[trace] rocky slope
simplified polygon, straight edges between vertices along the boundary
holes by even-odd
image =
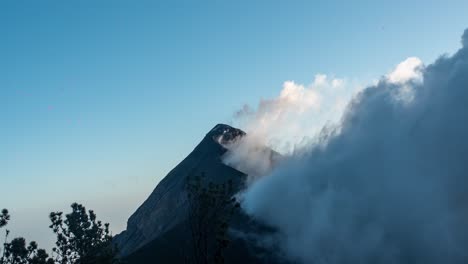
[[[122,255],[127,256],[137,251],[156,239],[166,234],[184,221],[187,209],[185,185],[187,177],[204,174],[207,180],[217,183],[221,183],[232,180],[236,186],[240,186],[245,179],[246,175],[241,172],[223,164],[220,157],[227,151],[222,145],[246,134],[242,131],[224,124],[218,124],[210,131],[193,151],[160,182],[149,197],[128,220],[127,230],[116,236],[115,241],[119,248]]]

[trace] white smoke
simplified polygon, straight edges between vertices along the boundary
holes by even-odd
[[[263,139],[255,134],[247,135],[233,142],[230,142],[224,145],[228,150],[223,157],[223,162],[229,166],[230,166],[249,175],[247,179],[247,184],[250,184],[260,177],[269,174],[275,166],[280,162],[281,156],[277,153],[263,144],[262,145]]]
[[[331,119],[336,119],[342,111],[346,102],[356,88],[350,89],[345,88],[349,88],[344,79],[331,78],[323,74],[317,74],[313,82],[307,86],[291,81],[286,81],[278,97],[273,99],[262,100],[256,108],[246,105],[236,113],[236,119],[249,135],[253,135],[264,142],[258,142],[270,146],[283,153],[290,153],[308,137],[312,134],[311,131],[318,131],[323,125],[319,123]],[[312,125],[305,125],[304,119],[313,118],[318,120]]]
[[[389,82],[397,84],[403,84],[409,81],[417,81],[422,82],[422,71],[423,66],[422,62],[419,58],[415,57],[410,57],[405,60],[396,66],[394,70],[386,76]]]
[[[255,109],[247,104],[235,114],[235,119],[248,135],[226,146],[229,150],[224,157],[225,163],[248,174],[248,184],[262,176],[270,173],[274,166],[278,164],[282,158],[278,152],[288,155],[310,143],[310,139],[321,130],[325,124],[338,120],[344,110],[346,103],[359,88],[357,84],[348,83],[343,79],[329,77],[323,74],[317,74],[311,84],[307,86],[299,84],[293,81],[286,81],[278,97],[273,99],[262,100]],[[313,123],[305,121],[313,118]]]
[[[277,151],[287,156],[295,152],[302,152],[306,146],[320,140],[320,133],[325,133],[336,125],[342,116],[346,106],[353,96],[364,87],[340,78],[331,78],[324,74],[317,74],[311,84],[307,86],[290,81],[284,82],[283,87],[278,97],[273,99],[261,100],[256,109],[246,105],[234,115],[239,125],[247,131],[247,136],[226,145],[229,150],[224,157],[224,163],[248,174],[250,183],[257,178],[270,173],[274,166],[280,162],[281,158]],[[398,65],[393,71],[385,76],[389,83],[401,84],[398,94],[399,99],[410,101],[413,95],[411,87],[405,84],[409,81],[422,82],[422,63],[420,59],[414,57],[410,57]]]
[[[249,117],[247,133],[259,128],[262,143],[270,144],[275,137],[297,133],[301,136],[320,133],[320,140],[315,140],[286,155],[281,163],[263,177],[257,177],[243,194],[243,207],[250,216],[277,229],[281,238],[278,243],[290,259],[304,263],[468,263],[468,206],[467,202],[468,166],[468,29],[462,39],[463,47],[451,57],[443,57],[424,68],[418,59],[411,58],[400,64],[395,71],[384,76],[377,84],[364,89],[350,101],[341,119],[339,113],[317,120],[318,114],[304,115],[309,111],[330,111],[332,103],[325,104],[327,94],[316,86],[317,82],[326,84],[329,89],[333,88],[334,79],[316,77],[314,84],[307,88],[290,82],[286,83],[279,98],[261,102],[256,111],[246,106],[240,115]],[[323,119],[340,120],[336,125],[320,130],[312,129],[317,122],[323,124]],[[239,166],[244,160],[238,157],[232,164]],[[340,79],[338,87],[346,85]],[[308,131],[300,131],[307,126]],[[298,96],[289,96],[289,92]]]

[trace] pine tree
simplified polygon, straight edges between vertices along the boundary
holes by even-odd
[[[50,227],[57,236],[56,246],[53,250],[56,264],[91,264],[95,263],[104,264],[110,264],[119,263],[117,256],[117,251],[115,247],[112,243],[112,236],[111,236],[108,223],[104,224],[98,220],[96,214],[91,210],[87,211],[85,207],[79,204],[75,203],[71,205],[72,212],[64,217],[62,212],[53,212],[49,215],[52,222]]]
[[[186,184],[188,208],[188,228],[190,232],[190,243],[191,253],[187,255],[186,263],[205,264],[213,263],[220,264],[224,263],[224,252],[230,243],[228,233],[229,223],[233,214],[240,206],[236,199],[232,197],[233,191],[233,182],[229,181],[226,183],[216,184],[212,182],[207,182],[203,173],[201,176],[189,177]]]

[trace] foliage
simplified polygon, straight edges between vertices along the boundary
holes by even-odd
[[[3,209],[0,214],[0,228],[1,228],[7,225],[9,220],[10,220],[10,218],[9,211],[7,209]]]
[[[231,180],[226,183],[218,184],[206,181],[203,173],[201,176],[189,177],[187,181],[188,221],[188,226],[190,230],[191,239],[190,241],[192,253],[185,262],[198,264],[219,263],[224,263],[224,251],[228,246],[230,242],[227,234],[229,226],[229,222],[233,214],[240,206],[234,197],[232,197],[233,191],[233,184]]]
[[[50,227],[57,236],[56,247],[52,249],[53,255],[51,258],[44,249],[39,249],[37,243],[33,241],[28,244],[24,238],[15,238],[10,242],[8,242],[9,230],[6,230],[5,241],[3,245],[3,250],[0,260],[0,264],[110,264],[119,263],[117,256],[117,250],[112,244],[112,237],[109,230],[109,224],[102,224],[102,222],[97,220],[96,214],[92,210],[86,211],[85,207],[75,203],[71,205],[72,212],[64,217],[62,212],[54,212],[50,214],[50,219],[52,223]],[[0,215],[0,227],[6,226],[11,217],[5,208]]]
[[[0,258],[0,263],[5,264],[53,264],[54,262],[52,258],[50,258],[44,249],[38,249],[37,243],[33,241],[27,246],[25,238],[15,238],[9,243],[4,243],[4,253],[1,259]]]
[[[112,237],[109,230],[109,223],[104,224],[97,220],[96,214],[91,210],[87,211],[85,207],[79,204],[75,203],[71,205],[72,211],[63,218],[63,212],[54,212],[49,215],[52,222],[50,227],[57,236],[56,247],[52,249],[56,255],[55,259],[56,263],[63,264],[87,264],[98,263],[103,264],[118,263],[116,248],[112,244]]]
[[[53,260],[49,256],[44,249],[39,249],[37,243],[33,241],[27,245],[25,238],[16,238],[9,242],[8,243],[9,230],[6,230],[5,240],[3,246],[3,250],[2,255],[0,259],[0,264],[54,264]],[[0,228],[6,226],[11,218],[7,209],[2,209],[0,216]]]

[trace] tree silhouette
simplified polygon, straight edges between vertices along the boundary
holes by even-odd
[[[54,262],[52,258],[49,258],[49,256],[44,249],[38,249],[37,243],[33,241],[27,246],[25,238],[14,238],[10,243],[5,243],[4,254],[1,259],[0,263],[5,264],[53,264]]]
[[[25,239],[21,237],[15,238],[10,242],[8,242],[9,230],[6,230],[5,240],[3,246],[3,250],[2,255],[0,259],[0,264],[52,264],[55,262],[49,256],[44,249],[39,249],[37,243],[33,241],[27,245]],[[7,209],[2,209],[0,216],[0,228],[6,226],[11,218]]]
[[[55,257],[55,262],[59,264],[104,264],[119,263],[117,256],[117,251],[115,247],[112,243],[112,237],[109,230],[109,223],[104,224],[97,220],[96,214],[91,210],[87,211],[85,207],[80,204],[75,203],[71,205],[72,211],[63,218],[63,212],[51,212],[50,219],[52,223],[50,227],[57,236],[56,246],[53,250]]]
[[[224,251],[228,246],[230,242],[227,234],[231,217],[240,206],[236,199],[232,197],[233,191],[233,184],[231,180],[226,183],[218,184],[211,182],[206,182],[203,172],[202,175],[188,178],[186,188],[187,192],[188,212],[188,227],[190,231],[191,238],[189,241],[192,253],[187,255],[186,262],[195,264],[224,263]]]
[[[7,209],[3,209],[1,212],[0,217],[0,228],[1,228],[7,225],[9,220],[10,220],[10,218],[9,211]]]
[[[8,242],[9,230],[6,230],[5,241],[3,245],[3,251],[0,260],[0,264],[109,264],[120,263],[117,257],[117,250],[112,244],[112,237],[109,230],[109,223],[104,224],[97,220],[96,214],[92,210],[86,211],[85,207],[79,204],[75,203],[71,205],[72,211],[63,218],[63,212],[54,212],[50,213],[50,219],[52,223],[50,227],[57,236],[56,246],[53,250],[53,256],[51,259],[44,249],[39,249],[37,243],[33,241],[27,244],[25,239],[20,237]],[[10,219],[8,210],[2,209],[0,216],[0,228],[5,227]]]
[[[10,219],[9,211],[6,209],[2,209],[0,216],[0,228],[5,227]],[[6,230],[5,234],[5,238],[3,246],[3,251],[1,246],[0,248],[0,252],[2,255],[2,257],[0,259],[0,264],[2,264],[4,263],[5,255],[5,248],[7,244],[8,234],[9,236],[9,230]]]

